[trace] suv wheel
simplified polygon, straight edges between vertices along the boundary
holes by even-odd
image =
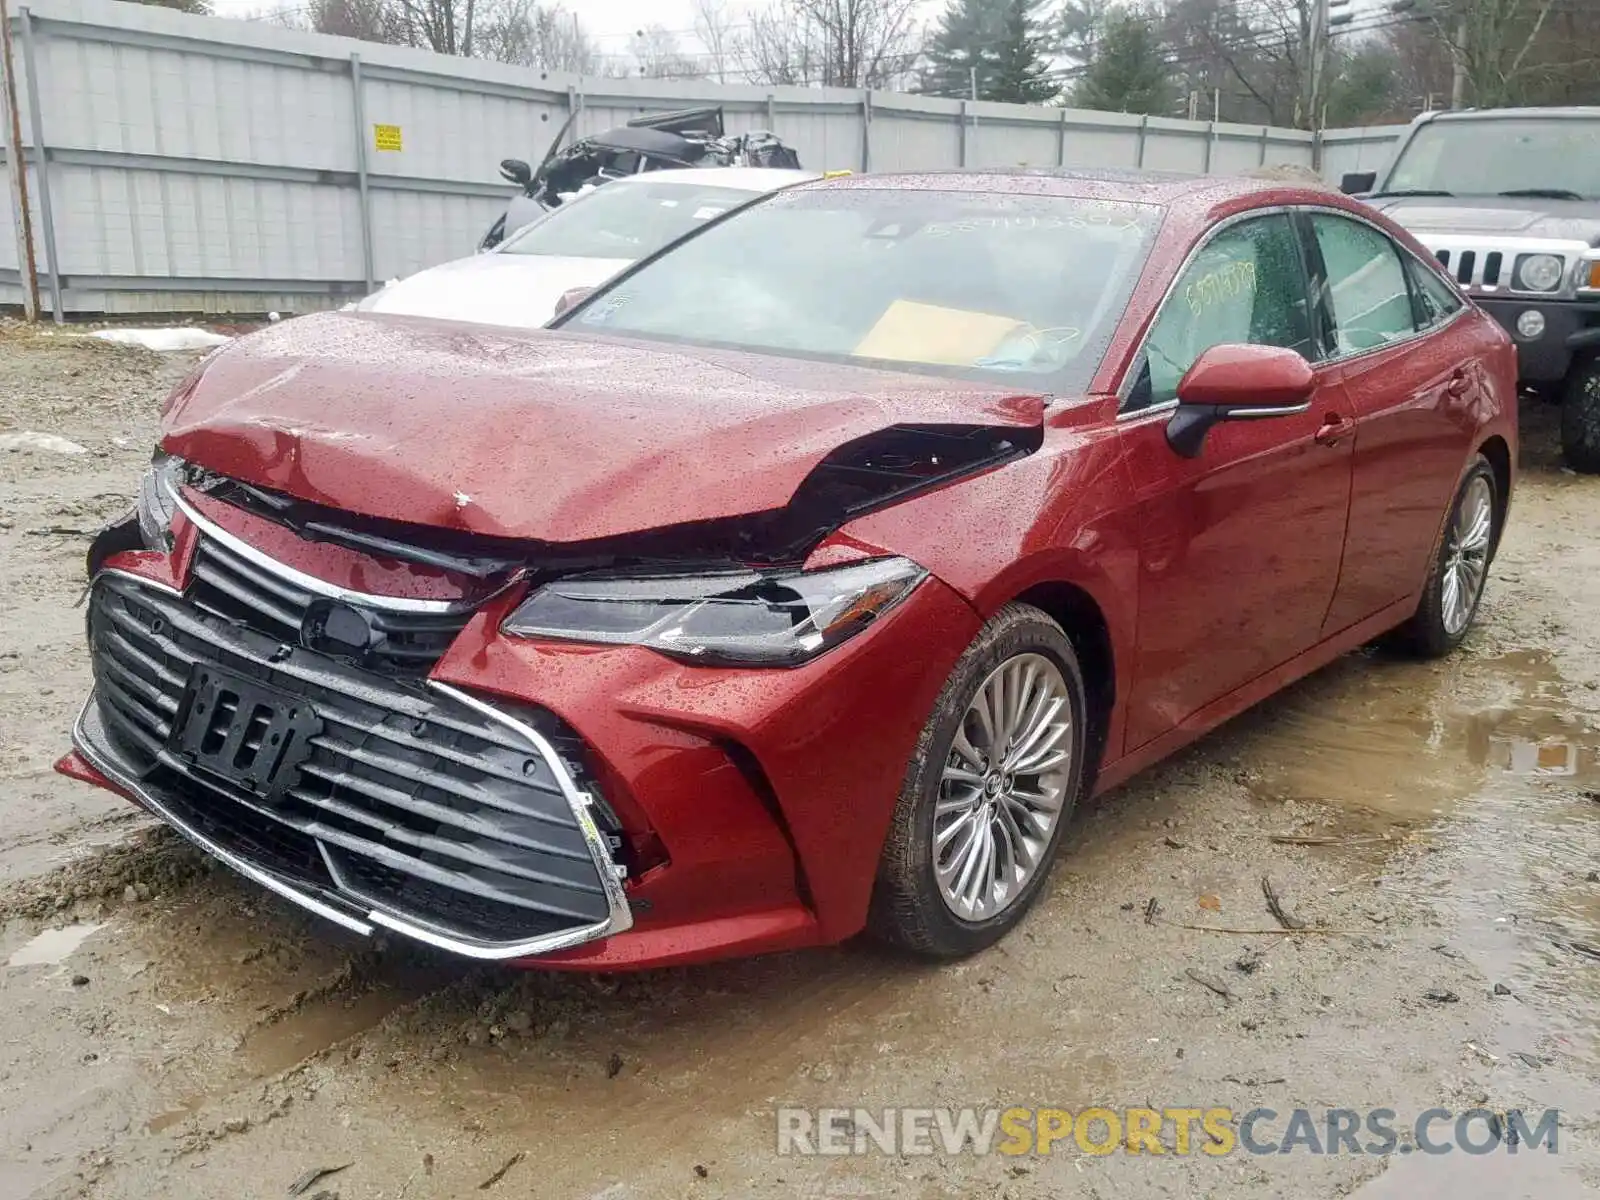
[[[1562,448],[1567,462],[1575,471],[1600,475],[1600,356],[1591,356],[1575,366],[1568,380],[1562,410],[1561,435]]]

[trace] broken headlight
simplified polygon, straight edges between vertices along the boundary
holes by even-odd
[[[855,635],[909,594],[926,576],[926,570],[903,558],[886,558],[818,571],[734,572],[681,576],[576,577],[547,584],[531,595],[503,622],[502,630],[513,635],[594,643],[642,645],[691,662],[722,665],[787,666],[801,664]]]
[[[177,506],[178,489],[183,477],[184,460],[158,450],[153,454],[152,463],[140,480],[136,508],[141,536],[147,549],[169,551],[172,545],[171,526]]]

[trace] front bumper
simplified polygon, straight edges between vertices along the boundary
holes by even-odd
[[[1565,379],[1575,358],[1584,353],[1600,350],[1600,299],[1579,301],[1542,300],[1535,297],[1507,298],[1475,298],[1477,303],[1508,331],[1516,343],[1519,359],[1519,378],[1524,383],[1555,383]],[[1526,338],[1517,331],[1517,320],[1528,311],[1536,311],[1544,317],[1545,327],[1539,338]]]
[[[215,618],[160,584],[112,569],[97,575],[89,600],[89,626],[96,683],[73,732],[74,749],[93,769],[203,849],[265,886],[357,932],[388,929],[469,958],[508,960],[558,950],[626,930],[632,919],[608,839],[576,766],[556,746],[563,733],[538,714],[512,714],[446,685],[415,686],[389,681]],[[287,786],[267,796],[196,761],[179,734],[202,716],[192,678],[220,671],[291,696],[319,722],[307,757]]]
[[[96,644],[96,687],[60,770],[118,790],[165,819],[207,852],[279,894],[356,932],[392,930],[466,956],[594,971],[657,966],[838,941],[863,927],[882,842],[916,741],[948,672],[981,624],[973,610],[947,586],[931,578],[886,617],[851,641],[802,668],[753,670],[693,667],[640,648],[541,643],[500,635],[499,622],[520,597],[513,589],[486,603],[458,631],[424,680],[399,681],[290,645],[288,628],[255,633],[246,607],[219,618],[215,554],[186,526],[173,555],[129,552],[109,557],[91,589],[91,625],[108,600],[130,597],[146,621],[133,647],[166,668],[144,716],[159,723],[121,742],[106,722],[147,679],[122,678],[140,660],[108,661],[103,629]],[[173,757],[183,678],[196,656],[308,698],[338,739],[307,766],[322,788],[271,804],[195,772]],[[483,818],[470,793],[478,756],[512,754],[535,765],[530,788],[477,797],[514,814],[530,804],[563,841],[560,871],[505,850],[505,828],[474,823],[469,868],[494,894],[507,883],[493,872],[509,864],[563,884],[561,924],[530,930],[485,925],[437,907],[438,867],[461,868],[462,848],[429,840],[440,832],[460,843],[462,816],[436,811],[440,803]],[[471,742],[471,754],[445,753],[452,778],[438,779],[439,761],[377,761],[360,750],[391,749],[413,722],[446,725]],[[152,641],[151,615],[176,647]],[[386,870],[354,877],[369,858]],[[242,576],[226,577],[236,601]]]

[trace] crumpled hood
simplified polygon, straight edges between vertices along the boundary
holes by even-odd
[[[772,356],[659,346],[540,330],[516,331],[342,311],[308,316],[270,327],[219,350],[176,396],[164,418],[163,448],[222,474],[358,514],[482,533],[557,542],[583,541],[782,508],[812,468],[841,444],[897,424],[1040,428],[1044,400],[1004,388]]]
[[[1600,203],[1526,198],[1456,197],[1377,198],[1367,202],[1418,236],[1430,234],[1457,236],[1481,235],[1578,241],[1600,247]]]
[[[361,303],[359,310],[535,329],[552,320],[559,297],[573,288],[598,286],[629,265],[631,260],[485,253],[428,269],[390,284]]]

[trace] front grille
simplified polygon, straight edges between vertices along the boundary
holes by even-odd
[[[1442,266],[1467,290],[1495,290],[1504,285],[1509,286],[1512,281],[1508,278],[1503,279],[1506,256],[1500,251],[1481,252],[1473,249],[1463,249],[1453,250],[1446,248],[1437,251],[1435,256]]]
[[[267,570],[210,536],[201,536],[192,561],[190,594],[198,607],[235,624],[280,639],[298,643],[309,610],[319,596]],[[357,659],[362,665],[400,675],[420,676],[428,673],[466,624],[472,613],[416,613],[356,604],[366,617],[374,641]]]
[[[98,577],[90,594],[89,619],[99,726],[119,770],[147,786],[178,821],[255,865],[441,932],[478,942],[523,941],[599,925],[609,918],[607,894],[584,832],[544,750],[509,726],[427,686],[384,677],[298,648],[286,651],[277,638],[225,621],[200,605],[108,572]],[[197,669],[217,668],[267,694],[290,693],[317,717],[308,754],[279,785],[259,792],[208,770],[204,756],[185,751],[181,733],[194,692],[188,683]],[[578,786],[598,796],[579,759],[567,757],[577,738],[550,713],[536,710],[516,714],[544,737]]]

